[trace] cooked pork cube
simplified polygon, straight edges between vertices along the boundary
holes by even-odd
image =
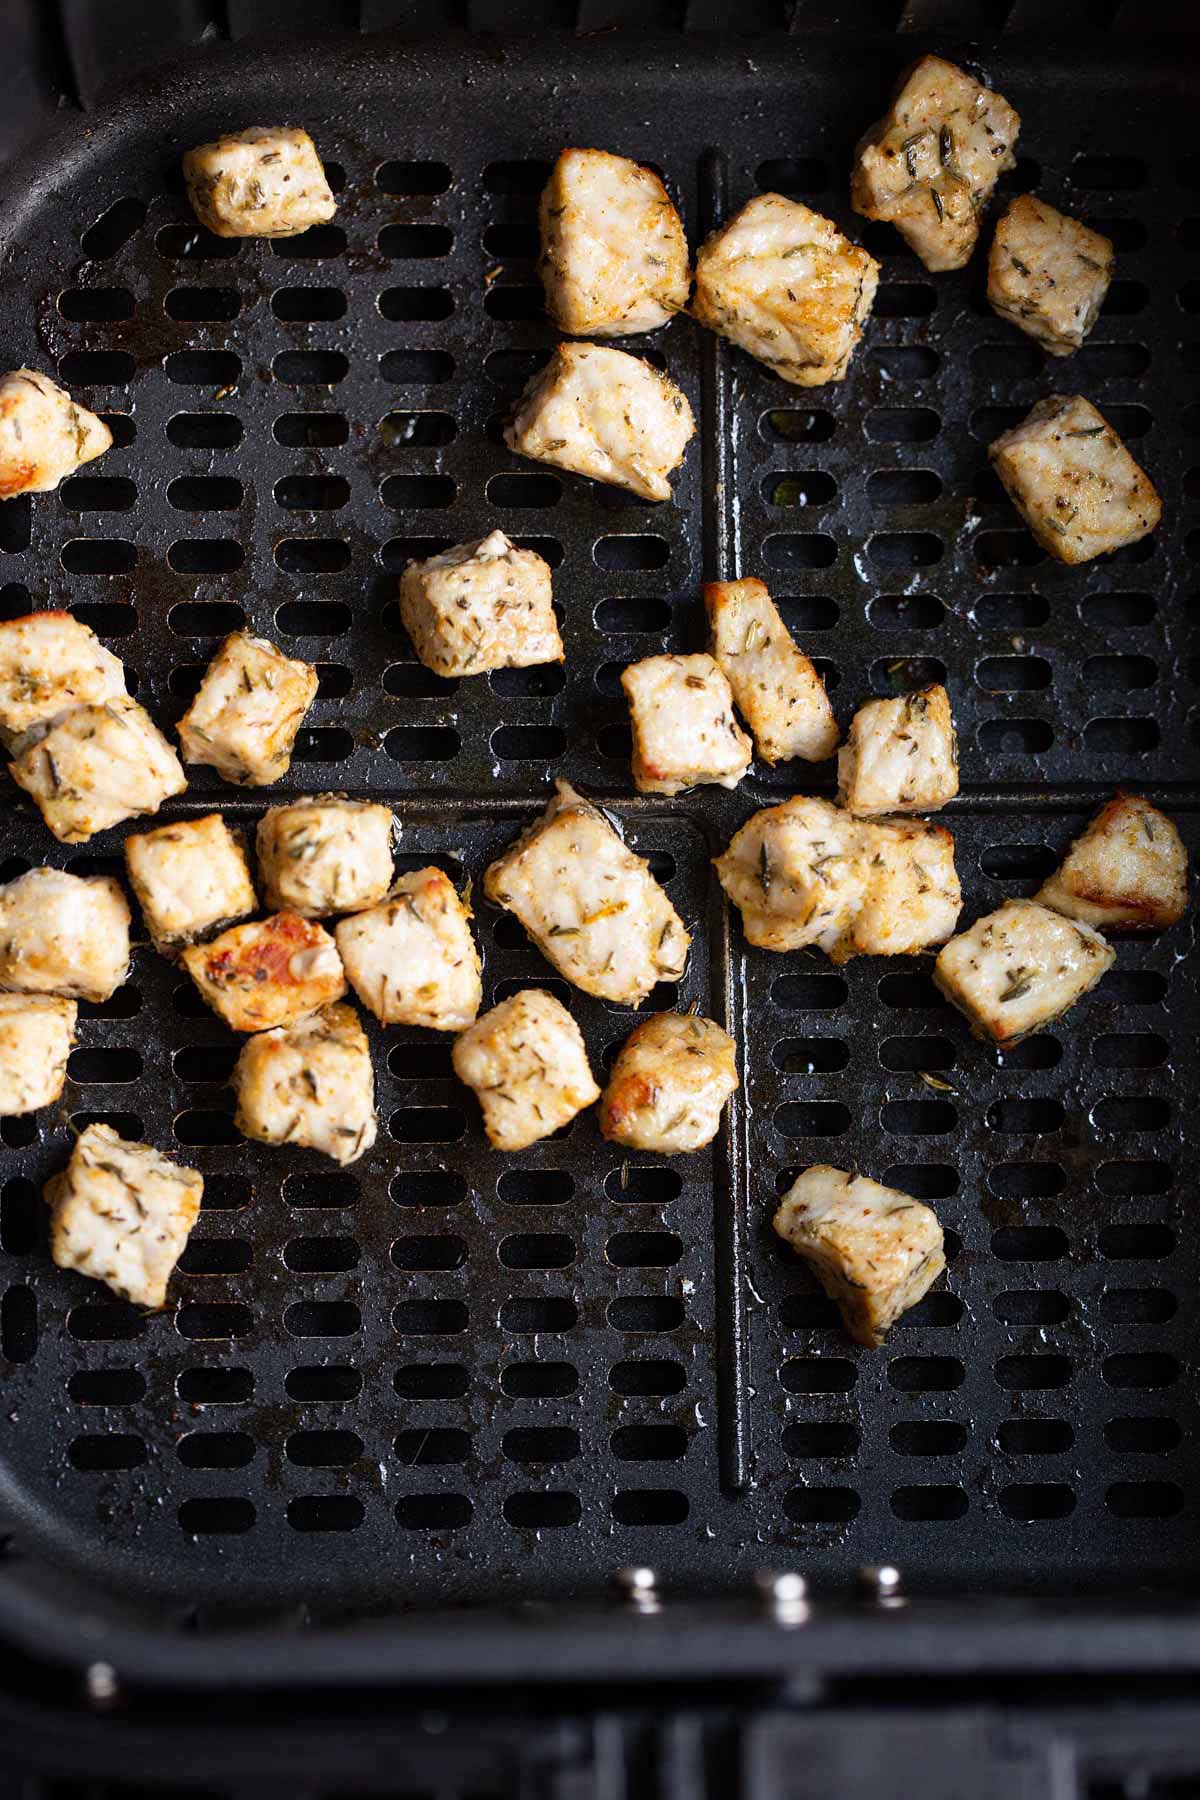
[[[496,530],[484,538],[407,565],[400,582],[400,615],[421,663],[441,677],[462,677],[504,667],[521,667],[563,660],[563,647],[553,609],[550,566],[536,552],[515,547],[502,531]]]
[[[452,1057],[455,1074],[478,1095],[488,1142],[500,1150],[518,1150],[551,1135],[601,1095],[591,1073],[582,1034],[566,1008],[553,996],[539,989],[524,990],[487,1012],[455,1041]]]
[[[62,842],[79,843],[126,819],[156,812],[164,801],[186,789],[186,778],[174,749],[141,706],[127,697],[73,708],[43,732],[40,727],[10,764],[12,778],[34,798],[50,831]]]
[[[1006,1046],[1047,1026],[1071,1008],[1098,982],[1114,960],[1114,952],[1097,931],[1032,900],[1010,900],[946,944],[935,961],[934,980],[946,997],[967,1016],[977,1034]]]
[[[646,499],[663,502],[672,496],[668,477],[680,464],[696,427],[687,398],[666,377],[637,357],[609,347],[585,344],[559,344],[545,368],[524,390],[514,422],[505,432],[506,444],[521,455],[630,490]]]
[[[182,165],[191,203],[200,223],[220,238],[289,237],[333,219],[337,207],[313,141],[304,129],[255,127],[200,145],[184,154]]]
[[[863,826],[834,805],[815,797],[798,796],[754,814],[738,832],[715,864],[724,891],[741,912],[745,934],[751,945],[785,952],[816,945],[831,953],[844,942],[867,889]]]
[[[130,910],[118,882],[107,876],[83,877],[44,867],[31,870],[0,887],[0,991],[19,993],[51,993],[104,1003],[127,978],[130,962]]]
[[[625,667],[620,680],[630,706],[633,737],[633,779],[639,792],[673,795],[703,782],[734,788],[753,760],[751,741],[734,721],[731,685],[715,660],[707,654],[653,656]]]
[[[237,631],[226,637],[208,668],[195,698],[177,727],[185,761],[211,764],[230,782],[256,786],[271,784],[288,772],[296,736],[318,689],[317,670],[303,661],[290,659],[268,641]]]
[[[384,1024],[418,1025],[444,1031],[460,1031],[475,1021],[482,998],[480,960],[470,927],[470,911],[446,875],[433,866],[401,876],[384,901],[337,924],[335,935],[349,981],[363,1004]]]
[[[372,1062],[367,1038],[352,1006],[333,1004],[293,1024],[251,1035],[242,1048],[231,1080],[238,1098],[235,1125],[246,1137],[269,1144],[291,1144],[320,1151],[342,1165],[353,1163],[375,1143],[377,1130]]]
[[[387,892],[392,882],[395,821],[390,807],[325,794],[269,809],[257,827],[257,854],[264,887],[264,905],[272,911],[290,911],[306,916],[356,912],[376,904]]]
[[[935,56],[925,56],[909,71],[888,113],[868,131],[857,147],[850,195],[855,210],[869,218],[891,221],[930,271],[957,269],[970,259],[978,235],[980,215],[1000,174],[1016,165],[1013,150],[1021,122],[1018,115],[1001,96],[988,90],[958,67]]]
[[[1099,411],[1082,396],[1050,396],[1036,403],[1024,421],[993,442],[988,451],[1000,481],[1038,542],[1060,562],[1079,564],[1137,541],[1153,531],[1161,518],[1161,501],[1151,482]]]
[[[959,786],[956,739],[948,694],[942,685],[935,685],[896,698],[871,701],[857,710],[838,758],[839,799],[854,815],[866,817],[898,812],[937,810],[957,794]]]
[[[110,430],[98,416],[76,402],[45,375],[26,367],[0,374],[0,500],[27,493],[51,491],[79,467],[104,453],[113,444]]]
[[[878,1347],[899,1317],[919,1302],[945,1267],[943,1232],[934,1211],[909,1195],[863,1176],[818,1164],[804,1171],[790,1188],[774,1217],[774,1229],[810,1266],[825,1292],[837,1303],[849,1335],[866,1347]]]
[[[988,300],[997,314],[1030,335],[1055,356],[1065,356],[1078,349],[1096,322],[1112,277],[1113,242],[1033,196],[1023,195],[1013,200],[997,226],[989,259]]]
[[[126,697],[125,673],[121,661],[101,644],[93,631],[63,610],[49,610],[0,623],[0,739],[9,744],[25,732],[49,722],[72,707],[83,704],[97,704]]]
[[[629,159],[602,151],[572,148],[561,152],[541,197],[539,216],[542,251],[539,267],[545,289],[548,314],[560,330],[576,335],[615,336],[654,330],[686,306],[690,282],[688,250],[682,223],[657,174]]]
[[[1096,928],[1137,931],[1164,929],[1181,919],[1187,907],[1187,853],[1174,824],[1146,800],[1122,791],[1105,805],[1071,847],[1060,866],[1034,897],[1039,903]]]
[[[645,860],[629,850],[606,815],[579,795],[566,781],[557,781],[555,795],[540,818],[485,872],[484,885],[488,899],[514,913],[549,961],[574,985],[597,997],[636,1007],[659,981],[678,981],[685,968],[691,938]]]
[[[128,836],[123,844],[127,871],[155,947],[165,955],[216,927],[244,918],[256,910],[257,902],[244,847],[217,813]]]
[[[119,1297],[154,1310],[164,1306],[168,1282],[199,1214],[204,1183],[199,1171],[174,1163],[149,1145],[125,1141],[107,1125],[91,1124],[77,1137],[67,1168],[47,1183],[43,1193],[51,1209],[50,1248],[55,1265],[104,1281]]]
[[[0,1116],[22,1115],[54,1103],[62,1094],[77,1018],[76,1001],[51,995],[0,993]]]
[[[764,583],[756,579],[705,584],[704,596],[713,642],[713,655],[727,677],[737,707],[752,732],[758,756],[772,764],[794,757],[814,762],[826,759],[838,747],[839,733],[826,690],[811,661],[794,642]]]
[[[915,954],[944,944],[955,929],[961,908],[961,891],[954,858],[954,839],[948,830],[919,821],[889,821],[865,826],[866,887],[863,901],[853,919],[848,939],[832,951],[835,962],[857,954],[879,955]]]
[[[320,925],[286,912],[262,920],[234,926],[207,945],[186,947],[180,959],[206,1001],[234,1030],[251,1032],[289,1024],[344,996],[347,984],[334,940]]]
[[[872,308],[880,266],[867,252],[852,244],[831,221],[798,202],[770,192],[749,201],[729,223],[709,236],[697,256],[696,291],[690,309],[696,320],[738,345],[789,383],[807,387],[843,380]]]
[[[738,1086],[735,1046],[730,1036],[713,1021],[695,1015],[666,1012],[652,1015],[635,1026],[618,1054],[602,1098],[599,1120],[602,1136],[631,1148],[668,1154],[694,1152],[706,1146],[716,1135],[725,1103]]]

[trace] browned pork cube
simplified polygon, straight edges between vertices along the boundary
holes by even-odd
[[[1113,248],[1112,241],[1033,196],[1023,195],[1014,200],[998,223],[989,259],[988,298],[996,313],[1031,336],[1054,356],[1067,356],[1081,346],[1097,319],[1112,277]]]
[[[1154,530],[1161,518],[1161,501],[1152,483],[1100,412],[1083,396],[1051,396],[1036,403],[1024,421],[993,442],[988,451],[997,475],[1038,542],[1059,561],[1076,565],[1140,540]]]
[[[907,74],[887,114],[867,132],[857,148],[851,188],[852,205],[865,217],[892,222],[931,271],[958,269],[969,260],[978,237],[980,215],[1000,175],[1015,165],[1013,150],[1020,126],[1019,116],[1001,95],[988,90],[959,67],[936,56],[924,56]]]

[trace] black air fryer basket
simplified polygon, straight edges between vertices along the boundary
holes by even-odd
[[[699,3],[676,32],[606,28],[656,22],[587,0],[533,36],[504,35],[502,8],[472,7],[473,32],[329,34],[178,45],[209,16],[203,7],[134,8],[128,35],[161,60],[120,86],[121,26],[65,4],[60,41],[90,110],[45,117],[1,183],[3,364],[46,368],[109,421],[116,447],[50,495],[0,506],[0,608],[67,605],[123,657],[155,718],[175,722],[222,634],[244,623],[320,667],[320,691],[288,780],[263,795],[232,792],[203,768],[164,818],[220,809],[246,824],[287,795],[334,790],[391,801],[401,822],[400,865],[479,877],[565,776],[618,813],[696,937],[685,981],[651,997],[727,1021],[739,1044],[743,1090],[711,1152],[658,1160],[605,1145],[592,1118],[518,1156],[490,1153],[442,1037],[371,1026],[382,1125],[378,1149],[350,1170],[240,1140],[231,1123],[234,1038],[148,945],[111,1003],[85,1007],[62,1108],[0,1126],[0,1504],[11,1553],[0,1565],[0,1646],[86,1675],[93,1699],[150,1686],[863,1678],[1200,1668],[1196,1343],[1200,1326],[1194,922],[1120,948],[1116,967],[1065,1022],[1001,1056],[972,1039],[932,988],[929,963],[750,952],[722,904],[709,860],[754,808],[832,777],[792,766],[668,802],[632,795],[620,668],[646,653],[702,647],[701,580],[762,574],[825,677],[842,721],[867,696],[945,679],[961,734],[963,794],[949,809],[969,918],[1038,885],[1102,798],[1125,784],[1169,810],[1196,853],[1200,662],[1185,640],[1200,590],[1200,174],[1195,57],[1109,6],[1114,33],[1023,34],[1037,8],[951,8],[867,9],[857,29],[824,30],[805,2],[790,34],[750,8],[733,37]],[[629,346],[670,370],[700,421],[671,502],[658,506],[520,461],[502,445],[504,414],[554,342],[535,275],[537,191],[563,143],[604,144],[660,167],[695,241],[758,190],[781,190],[832,215],[883,261],[876,311],[844,384],[792,389],[685,318]],[[905,63],[929,47],[964,60],[1020,109],[1020,160],[997,197],[1033,190],[1114,239],[1118,274],[1087,346],[1056,362],[987,308],[984,249],[960,275],[929,276],[893,232],[849,213],[849,154]],[[150,1318],[48,1261],[41,1185],[92,1119],[173,1150],[205,1174],[205,1205],[165,1312]],[[769,1230],[777,1194],[813,1161],[857,1167],[931,1201],[948,1231],[949,1272],[878,1352],[853,1347],[809,1275]],[[986,444],[1047,392],[1087,393],[1144,462],[1165,502],[1156,535],[1082,569],[1046,560],[988,472]],[[567,664],[444,683],[415,662],[395,605],[404,561],[500,527],[552,562]],[[179,180],[180,151],[225,129],[280,120],[310,128],[338,189],[337,221],[291,241],[219,241],[196,225]],[[510,919],[476,899],[487,998],[536,982],[568,998],[600,1070],[633,1016],[564,988]],[[121,831],[65,848],[6,790],[0,878],[40,863],[119,874]],[[282,10],[230,0],[226,27],[288,26]],[[781,1606],[769,1570],[803,1572],[811,1606]],[[428,25],[366,2],[350,23]],[[648,1570],[640,1605],[610,1585],[630,1565]],[[866,1577],[879,1564],[899,1569],[904,1597]]]

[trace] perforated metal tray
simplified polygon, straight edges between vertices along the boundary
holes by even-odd
[[[0,1498],[24,1560],[0,1571],[0,1608],[72,1573],[98,1615],[103,1592],[158,1618],[295,1607],[355,1618],[417,1604],[597,1594],[615,1564],[652,1562],[676,1591],[730,1593],[762,1564],[789,1562],[835,1588],[861,1563],[899,1561],[914,1590],[1118,1594],[1195,1584],[1197,1233],[1189,1213],[1187,1128],[1194,1115],[1192,925],[1120,951],[1117,969],[1062,1025],[999,1060],[937,1002],[926,965],[749,954],[722,909],[707,860],[755,806],[829,777],[790,767],[668,805],[632,796],[618,670],[633,657],[702,643],[701,577],[763,573],[846,717],[869,693],[944,676],[961,730],[964,793],[950,810],[969,917],[1035,885],[1098,800],[1123,781],[1168,806],[1196,848],[1196,670],[1183,641],[1195,577],[1200,416],[1183,377],[1196,371],[1200,169],[1185,137],[1195,98],[1181,73],[1145,50],[989,50],[982,70],[1023,113],[1016,186],[1083,214],[1117,241],[1118,277],[1088,347],[1056,363],[989,313],[980,255],[963,275],[929,277],[891,234],[848,213],[849,148],[916,44],[852,43],[396,43],[216,54],[134,87],[116,107],[43,143],[3,186],[5,358],[53,370],[114,425],[118,447],[52,496],[0,507],[0,607],[68,604],[124,657],[156,718],[177,718],[220,634],[243,621],[321,666],[321,691],[284,794],[333,788],[390,798],[403,822],[402,857],[478,875],[566,774],[620,813],[697,937],[679,999],[730,1020],[742,1050],[744,1091],[711,1155],[651,1162],[605,1146],[592,1120],[518,1158],[490,1154],[440,1038],[374,1032],[382,1141],[353,1171],[238,1141],[229,1120],[233,1039],[147,946],[114,1002],[85,1014],[61,1111],[3,1125]],[[841,221],[885,262],[875,316],[845,385],[803,394],[680,319],[642,345],[687,390],[702,427],[666,507],[520,464],[502,445],[497,421],[553,341],[533,275],[535,198],[548,160],[564,141],[607,143],[661,166],[694,239],[761,186],[797,194]],[[164,1315],[146,1319],[48,1263],[39,1185],[69,1152],[69,1123],[99,1116],[179,1153],[205,1172],[206,1206]],[[877,1353],[860,1352],[768,1227],[776,1193],[811,1160],[854,1164],[933,1200],[953,1246],[948,1276]],[[1142,457],[1166,503],[1163,529],[1133,550],[1077,570],[1043,560],[986,470],[986,441],[1045,392],[1086,390]],[[396,620],[395,576],[406,558],[500,525],[553,561],[568,662],[452,685],[420,669]],[[178,180],[178,150],[224,126],[302,119],[342,183],[337,223],[289,243],[217,243],[194,225]],[[0,825],[5,877],[32,862],[118,871],[119,832],[66,851],[14,800]],[[487,995],[554,978],[513,923],[479,905]],[[565,990],[600,1068],[630,1016]],[[260,805],[198,770],[183,806],[254,818]]]

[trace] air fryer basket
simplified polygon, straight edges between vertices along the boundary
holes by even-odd
[[[351,1171],[241,1141],[231,1127],[232,1037],[148,946],[111,1004],[86,1007],[61,1110],[4,1124],[0,1232],[1,1504],[20,1556],[0,1569],[0,1631],[53,1637],[86,1602],[93,1634],[198,1618],[362,1617],[443,1604],[597,1596],[616,1565],[653,1564],[668,1591],[729,1596],[765,1565],[801,1567],[818,1591],[845,1588],[859,1564],[898,1563],[915,1594],[1186,1594],[1200,1572],[1195,1369],[1200,1283],[1187,1133],[1198,1104],[1192,923],[1120,951],[1116,969],[1064,1023],[1001,1058],[973,1040],[933,992],[927,963],[749,953],[723,909],[708,860],[753,808],[830,777],[792,766],[671,803],[631,796],[619,668],[639,655],[702,644],[701,578],[761,573],[825,675],[842,719],[867,695],[947,679],[961,737],[964,792],[950,810],[969,917],[1037,884],[1101,797],[1125,783],[1169,809],[1196,852],[1197,669],[1183,644],[1197,557],[1200,165],[1188,141],[1197,83],[1145,48],[996,46],[976,65],[1022,112],[1021,161],[1000,194],[1033,189],[1114,237],[1118,276],[1088,346],[1057,363],[986,308],[981,254],[961,276],[928,276],[893,233],[848,213],[849,151],[919,42],[600,39],[296,45],[197,57],[39,143],[3,186],[5,358],[56,373],[114,426],[116,448],[50,496],[0,507],[0,606],[68,605],[125,658],[152,713],[173,723],[222,633],[243,623],[320,665],[321,690],[288,782],[261,797],[232,794],[200,769],[175,816],[219,807],[245,823],[288,794],[335,789],[394,803],[404,862],[476,877],[565,775],[619,813],[697,937],[686,980],[651,1004],[698,1004],[736,1033],[745,1087],[713,1151],[688,1160],[627,1156],[600,1140],[593,1118],[517,1157],[491,1153],[435,1034],[372,1029],[382,1126],[380,1147]],[[833,215],[884,261],[874,320],[843,386],[794,390],[684,319],[631,348],[662,362],[690,396],[701,430],[665,507],[521,463],[501,443],[503,413],[553,342],[534,273],[536,194],[562,143],[603,143],[660,166],[695,240],[758,189],[783,190]],[[103,1117],[201,1168],[207,1200],[166,1313],[150,1319],[48,1263],[40,1188],[83,1121]],[[852,1347],[812,1281],[769,1232],[774,1199],[800,1166],[827,1160],[892,1180],[935,1203],[951,1244],[949,1274],[877,1353]],[[1080,570],[1046,561],[987,472],[986,442],[1048,391],[1089,394],[1149,468],[1166,508],[1154,538]],[[567,664],[444,684],[414,662],[394,602],[403,561],[500,526],[553,562]],[[338,220],[297,240],[220,242],[195,226],[178,177],[179,150],[222,129],[278,119],[305,123],[340,184]],[[514,924],[477,900],[488,997],[536,982],[568,997],[599,1068],[633,1021],[561,985]],[[70,851],[14,800],[0,823],[3,877],[36,862],[119,873],[120,831]],[[914,1607],[888,1641],[938,1660]],[[1128,1627],[1122,1654],[1153,1659],[1164,1640]],[[488,1657],[482,1629],[440,1652]]]

